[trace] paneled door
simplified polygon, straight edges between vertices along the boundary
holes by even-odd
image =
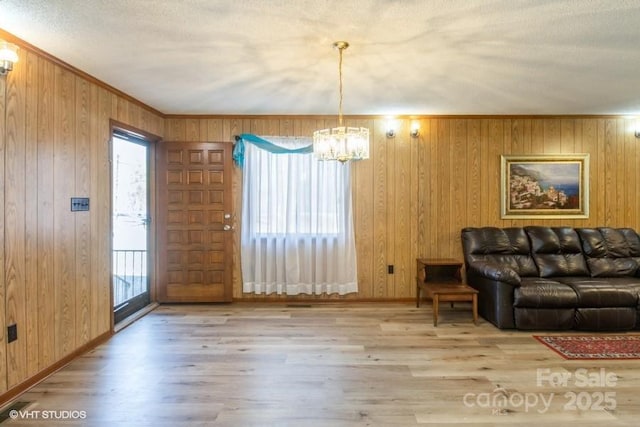
[[[221,302],[232,301],[232,248],[231,157],[232,143],[186,142],[161,142],[157,151],[158,225],[158,301],[163,302]]]

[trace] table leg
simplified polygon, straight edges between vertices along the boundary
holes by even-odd
[[[438,322],[439,299],[439,296],[436,292],[433,296],[433,314],[434,326],[437,326]]]
[[[477,294],[474,293],[472,297],[472,301],[473,317],[474,324],[477,325],[478,323],[478,319],[477,300]]]

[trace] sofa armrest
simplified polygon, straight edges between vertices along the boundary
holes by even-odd
[[[468,265],[468,274],[471,273],[488,279],[506,283],[515,287],[519,287],[521,283],[521,279],[518,273],[513,269],[507,266],[485,261],[476,261]]]

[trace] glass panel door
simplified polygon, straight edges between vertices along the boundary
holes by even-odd
[[[149,176],[148,172],[149,146],[148,141],[116,131],[113,136],[112,151],[112,214],[113,234],[112,275],[114,318],[115,324],[149,304],[148,244],[149,206]]]

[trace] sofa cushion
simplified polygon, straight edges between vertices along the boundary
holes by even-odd
[[[637,312],[635,308],[625,307],[607,307],[603,308],[580,308],[576,309],[575,314],[574,328],[578,330],[597,331],[611,331],[630,330],[635,328],[637,324]]]
[[[520,276],[538,276],[538,271],[530,252],[529,239],[522,228],[500,228],[492,227],[470,228],[462,229],[462,241],[465,257],[465,261],[468,265],[477,262],[493,264],[511,268]]]
[[[625,236],[629,245],[630,253],[631,258],[635,261],[639,268],[636,271],[636,276],[640,276],[640,236],[634,229],[630,228],[619,228],[618,230]]]
[[[619,277],[635,275],[638,268],[638,264],[634,259],[628,258],[587,258],[587,263],[591,276],[595,278],[600,277]]]
[[[573,307],[577,306],[578,297],[575,291],[568,285],[544,278],[534,277],[528,277],[522,279],[520,286],[514,289],[514,307],[546,308]]]
[[[640,237],[633,228],[618,228],[617,230],[624,235],[628,245],[629,249],[630,256],[635,257],[640,257]]]
[[[590,307],[594,308],[605,307],[627,307],[638,308],[640,289],[640,279],[635,277],[606,278],[572,277],[557,278],[558,281],[571,287],[577,295],[577,307]]]
[[[617,229],[604,227],[602,228],[580,228],[576,230],[580,237],[589,270],[592,277],[615,277],[636,275],[638,268],[638,256],[640,256],[640,240],[635,232],[630,229]]]
[[[580,239],[575,229],[567,227],[557,227],[527,226],[525,230],[530,240],[533,259],[537,265],[540,277],[573,276],[589,276],[589,272],[582,251]]]
[[[575,327],[576,310],[573,308],[530,308],[525,307],[521,308],[514,308],[514,321],[516,329],[525,330],[568,330]]]

